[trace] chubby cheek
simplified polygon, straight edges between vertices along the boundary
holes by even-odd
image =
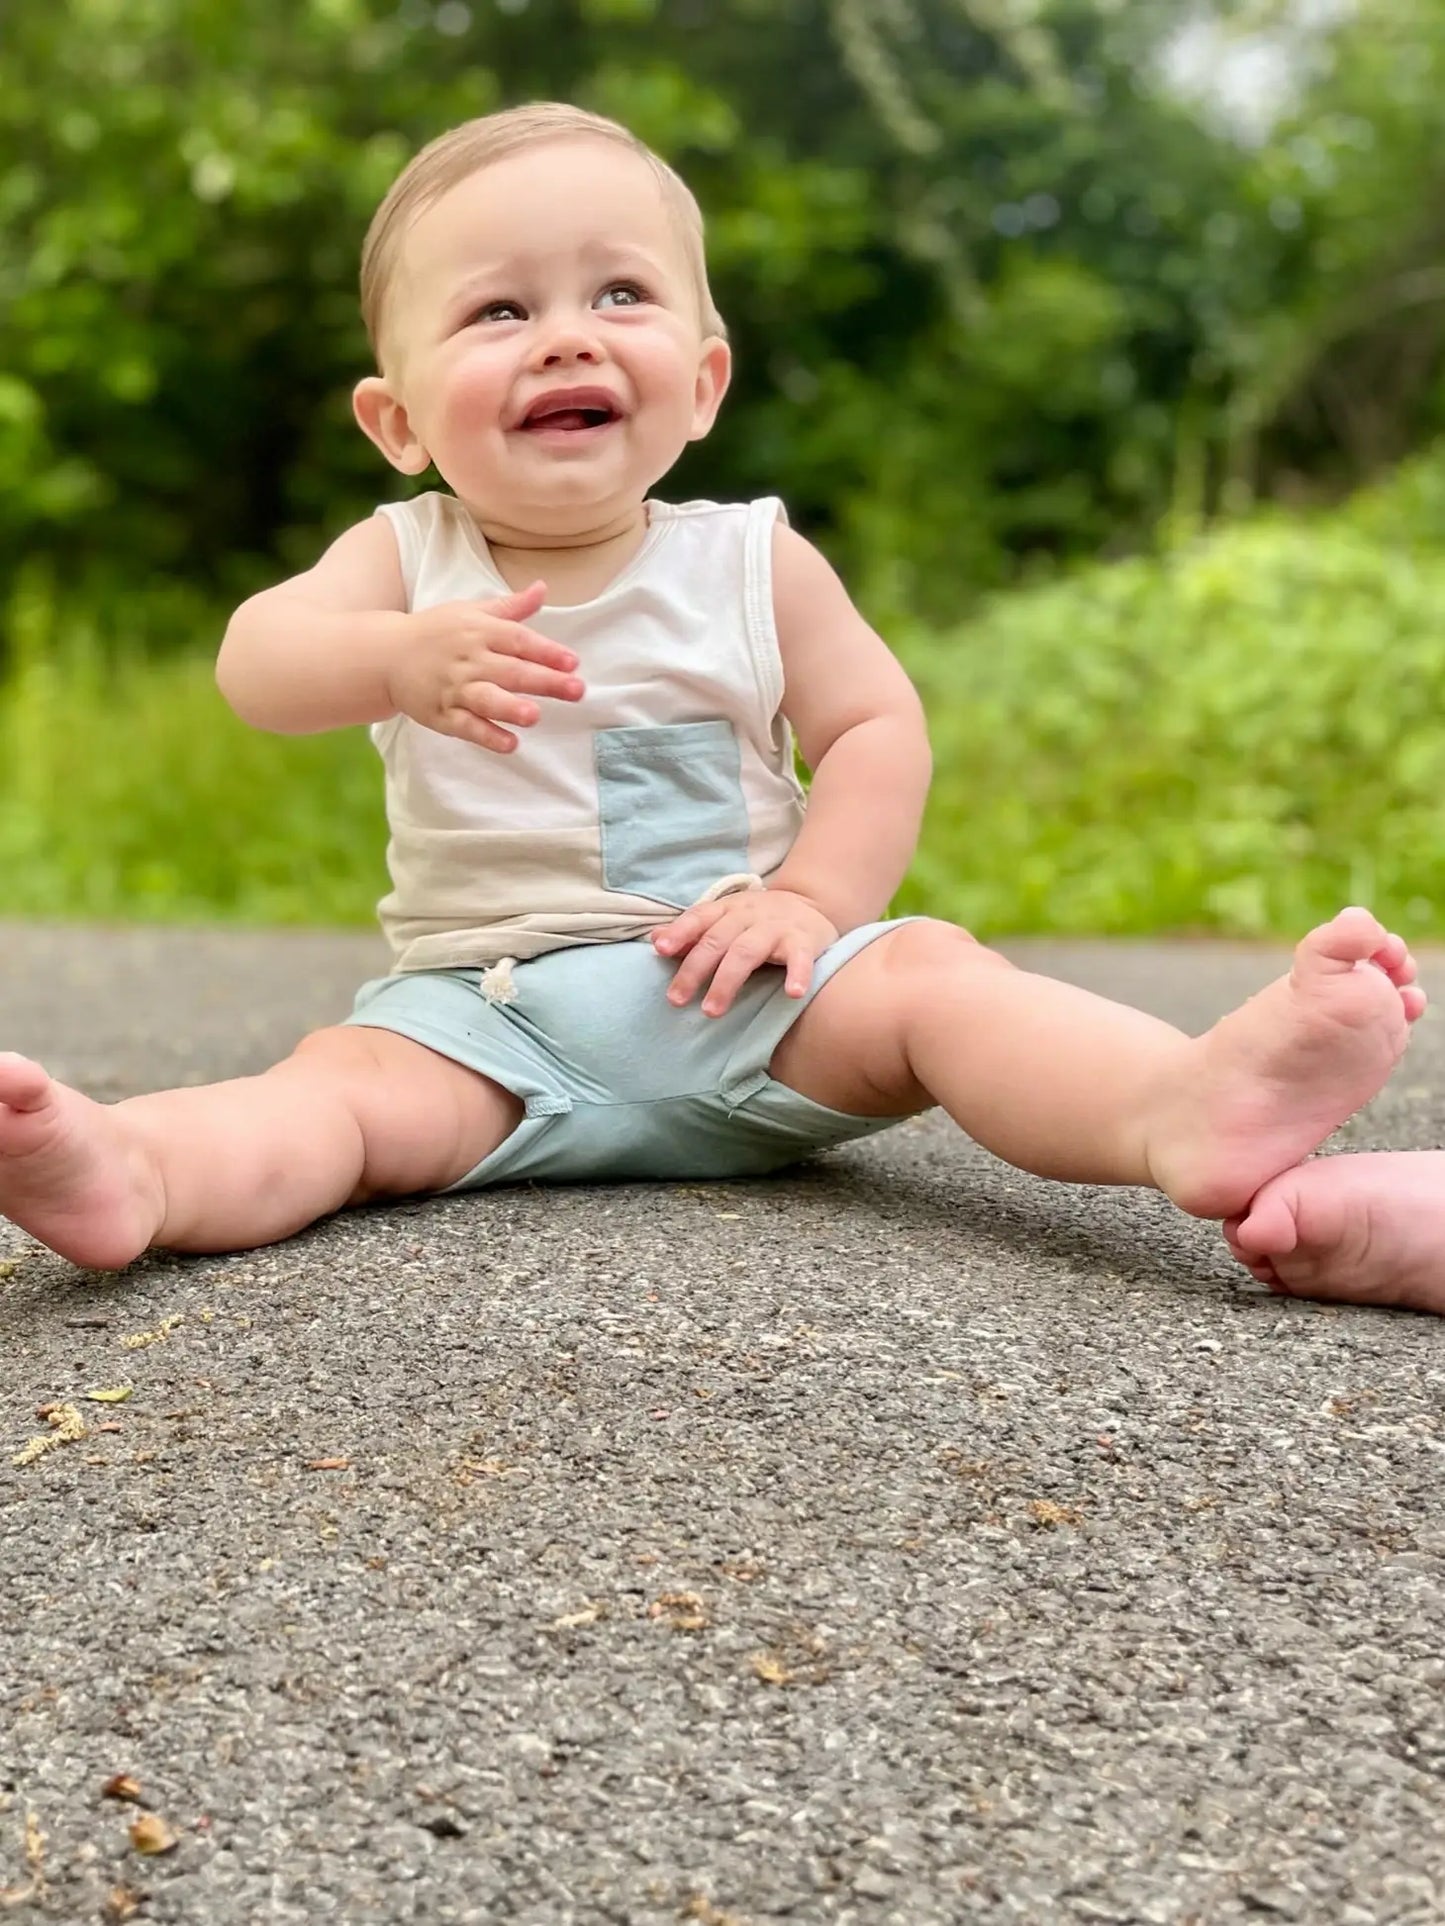
[[[692,426],[695,408],[697,366],[695,357],[674,350],[657,358],[656,375],[658,390],[666,395],[671,425],[677,434],[686,435]]]
[[[443,437],[458,434],[470,439],[479,432],[497,427],[504,411],[511,385],[509,372],[479,357],[460,361],[447,370],[439,392]]]

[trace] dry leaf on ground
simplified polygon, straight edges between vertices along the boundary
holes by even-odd
[[[821,1684],[831,1676],[834,1662],[823,1635],[802,1625],[791,1625],[780,1632],[770,1648],[750,1654],[748,1663],[759,1680],[770,1685]]]
[[[1044,1528],[1052,1528],[1062,1524],[1077,1525],[1082,1521],[1078,1508],[1062,1505],[1047,1499],[1030,1500],[1028,1508],[1035,1524]]]
[[[754,1673],[763,1682],[774,1685],[784,1685],[792,1681],[793,1675],[784,1663],[774,1654],[760,1652],[752,1655],[750,1661]]]
[[[745,1926],[740,1916],[720,1908],[705,1895],[700,1893],[693,1895],[684,1908],[680,1917],[701,1923],[701,1926]]]
[[[86,1425],[77,1408],[70,1404],[52,1404],[41,1407],[41,1414],[53,1428],[49,1433],[33,1436],[11,1460],[16,1467],[27,1466],[49,1451],[62,1444],[76,1441],[88,1435]]]
[[[164,1854],[174,1849],[179,1843],[178,1835],[161,1815],[154,1813],[144,1813],[131,1823],[130,1834],[132,1846],[136,1851],[149,1856]]]
[[[7,1907],[27,1905],[33,1899],[40,1897],[47,1890],[43,1870],[45,1838],[39,1824],[38,1815],[32,1810],[27,1812],[25,1826],[25,1859],[31,1875],[23,1886],[0,1888],[0,1906]]]
[[[159,1325],[149,1330],[124,1336],[120,1340],[122,1347],[130,1350],[139,1349],[164,1340],[183,1320],[183,1314],[173,1314],[162,1318]]]
[[[693,1591],[665,1592],[647,1609],[647,1616],[654,1619],[665,1618],[674,1631],[697,1631],[705,1628],[709,1622],[702,1598]]]

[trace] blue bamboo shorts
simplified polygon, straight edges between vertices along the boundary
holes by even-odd
[[[478,969],[423,971],[389,976],[363,984],[347,1022],[395,1031],[493,1079],[524,1101],[525,1115],[513,1134],[450,1190],[517,1181],[724,1179],[765,1174],[819,1150],[885,1129],[898,1119],[855,1116],[830,1109],[779,1083],[768,1073],[772,1054],[798,1015],[833,973],[898,922],[878,922],[852,930],[818,958],[807,997],[787,997],[782,969],[772,965],[752,975],[725,1016],[703,1017],[697,1001],[680,1010],[665,1000],[677,960],[660,958],[647,941],[596,944],[551,952],[514,966],[515,1000],[503,1003],[483,996]]]

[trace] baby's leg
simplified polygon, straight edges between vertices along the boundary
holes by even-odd
[[[1231,1252],[1261,1281],[1283,1294],[1445,1313],[1445,1152],[1350,1153],[1326,1157],[1284,1172],[1264,1187],[1241,1217],[1224,1225]]]
[[[948,925],[914,922],[878,939],[837,973],[801,1015],[773,1057],[773,1075],[824,1104],[865,1115],[903,1114],[938,1102],[980,1143],[1022,1169],[1064,1181],[1155,1185],[1193,1215],[1220,1218],[1239,1212],[1267,1179],[1300,1160],[1382,1086],[1405,1046],[1410,1023],[1425,1005],[1408,951],[1364,910],[1346,910],[1299,945],[1293,970],[1200,1038],[1062,983],[1014,969]]]
[[[118,1269],[151,1246],[193,1251],[233,1250],[275,1242],[350,1202],[441,1189],[466,1173],[509,1134],[521,1117],[521,1102],[494,1082],[407,1038],[376,1028],[347,1025],[320,1031],[304,1039],[290,1058],[257,1076],[100,1104],[52,1080],[40,1066],[19,1055],[0,1054],[0,1211],[58,1253],[83,1266]]]

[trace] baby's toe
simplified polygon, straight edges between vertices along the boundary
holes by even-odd
[[[1342,910],[1329,922],[1310,931],[1296,948],[1296,969],[1304,975],[1331,974],[1351,970],[1358,964],[1374,958],[1390,940],[1390,934],[1367,909],[1354,905]]]
[[[1394,983],[1400,986],[1413,982],[1417,974],[1415,961],[1404,938],[1391,931],[1370,957],[1370,961],[1388,975]]]
[[[1269,1262],[1274,1258],[1292,1252],[1299,1240],[1296,1212],[1297,1198],[1293,1172],[1287,1172],[1266,1186],[1253,1200],[1235,1228],[1235,1237],[1244,1263]]]

